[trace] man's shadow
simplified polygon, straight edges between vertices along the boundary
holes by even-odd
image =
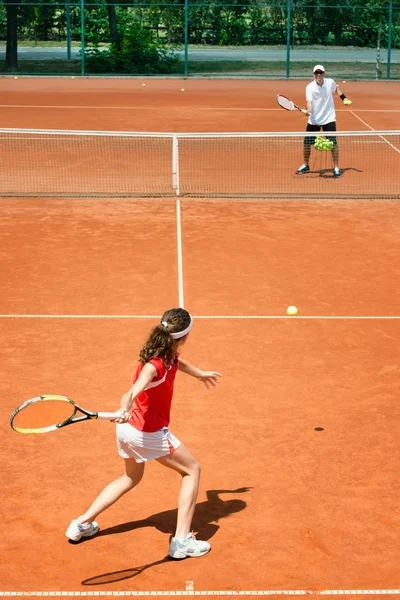
[[[207,491],[207,500],[197,504],[191,528],[197,533],[200,540],[209,540],[219,529],[218,521],[223,518],[246,509],[247,503],[238,498],[223,500],[219,495],[224,494],[246,493],[251,488],[244,487],[232,490],[226,490],[220,489]],[[160,532],[173,535],[175,531],[177,518],[177,509],[172,509],[151,515],[145,519],[127,522],[99,531],[96,537],[123,533],[146,527],[154,527]],[[82,581],[82,585],[101,585],[135,577],[150,567],[166,562],[171,559],[167,556],[160,560],[149,564],[121,571],[98,575]]]
[[[341,168],[340,171],[340,176],[339,178],[335,178],[333,174],[333,168],[324,168],[312,170],[310,170],[309,174],[312,175],[317,176],[324,179],[339,179],[343,176],[344,176],[346,172],[353,171],[357,172],[358,173],[362,173],[363,171],[359,169],[350,167],[346,168]]]

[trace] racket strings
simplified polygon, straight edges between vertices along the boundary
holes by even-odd
[[[13,428],[17,430],[34,430],[41,429],[61,424],[73,417],[75,412],[75,408],[73,404],[66,400],[44,399],[27,405],[14,415],[12,422]]]
[[[279,105],[283,108],[287,110],[294,110],[294,105],[292,101],[284,96],[280,95],[277,96],[277,101]]]

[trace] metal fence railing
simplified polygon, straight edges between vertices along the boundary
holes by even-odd
[[[358,5],[359,0],[341,0],[344,5],[330,5],[289,0],[275,0],[274,4],[245,0],[236,2],[179,0],[169,3],[102,0],[86,2],[82,0],[50,1],[0,0],[0,70],[7,73],[80,75],[101,74],[266,77],[283,78],[308,77],[312,63],[323,63],[330,76],[364,79],[400,79],[400,0],[388,0],[384,3]]]

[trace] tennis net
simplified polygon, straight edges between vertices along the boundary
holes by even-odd
[[[3,150],[0,171],[0,197],[157,197],[161,196],[295,198],[400,198],[400,131],[335,132],[339,154],[340,178],[334,178],[332,151],[315,149],[313,138],[306,141],[311,144],[310,173],[296,175],[296,169],[303,163],[303,149],[305,138],[310,138],[310,134],[300,133],[149,133],[0,129],[1,144]]]

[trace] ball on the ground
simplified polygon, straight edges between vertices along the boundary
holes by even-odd
[[[147,85],[144,83],[142,83],[142,87],[145,87]]]
[[[289,316],[293,316],[297,314],[298,312],[298,311],[297,307],[292,305],[287,308],[287,313]]]
[[[181,88],[181,92],[184,92],[186,90],[183,88]]]

